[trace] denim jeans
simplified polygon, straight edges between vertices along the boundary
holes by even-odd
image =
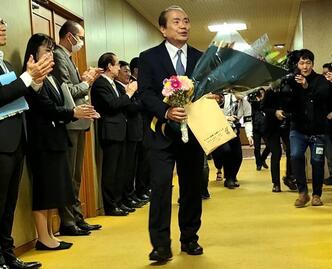
[[[306,135],[302,133],[295,130],[290,131],[290,133],[291,162],[294,175],[297,183],[298,189],[300,193],[307,193],[308,189],[306,181],[305,170],[305,153],[308,146],[309,146],[311,153],[312,177],[313,195],[321,196],[322,192],[322,188],[324,175],[325,139],[325,135]]]

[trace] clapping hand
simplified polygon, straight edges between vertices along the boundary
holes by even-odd
[[[33,82],[37,84],[41,84],[45,78],[53,69],[54,64],[53,57],[49,54],[44,54],[36,63],[32,55],[31,54],[27,63],[27,72],[29,73],[32,78]]]
[[[85,71],[82,75],[82,81],[84,81],[90,85],[91,86],[96,79],[103,73],[103,69],[99,68],[95,68],[91,67],[89,69]]]
[[[100,114],[96,111],[95,111],[93,106],[92,105],[82,104],[83,105],[76,106],[74,109],[74,117],[78,119],[95,119],[100,118]]]
[[[138,87],[137,83],[138,82],[134,81],[132,82],[131,82],[127,85],[126,85],[125,89],[126,93],[129,97],[133,96],[136,91],[137,91]]]

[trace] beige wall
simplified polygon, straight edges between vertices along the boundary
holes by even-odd
[[[85,21],[87,56],[88,65],[96,65],[98,59],[101,54],[107,51],[115,52],[121,59],[129,61],[133,57],[138,55],[140,51],[155,45],[161,41],[161,37],[159,32],[126,3],[122,0],[55,0],[61,5],[77,15],[83,17]],[[0,17],[3,17],[8,23],[8,41],[7,46],[2,48],[5,53],[6,59],[10,60],[18,73],[21,69],[22,59],[24,55],[26,44],[31,34],[30,23],[30,9],[28,0],[1,0],[1,11],[6,10],[6,14],[0,11]],[[30,241],[35,238],[35,234],[31,211],[31,191],[29,178],[25,167],[22,180],[17,208],[15,214],[15,219],[13,233],[15,240],[15,245],[20,246]],[[99,200],[97,196],[98,204],[99,206]]]
[[[301,7],[302,18],[303,38],[303,47],[312,50],[315,55],[315,68],[316,72],[322,72],[322,65],[327,62],[332,62],[332,50],[331,52],[332,37],[330,27],[332,24],[332,4],[331,0],[318,0],[316,1],[306,1],[302,2]]]

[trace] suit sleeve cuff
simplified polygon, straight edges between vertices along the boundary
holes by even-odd
[[[25,85],[27,87],[31,86],[32,81],[32,77],[31,76],[28,72],[23,72],[25,73],[21,74],[20,78],[21,78]]]

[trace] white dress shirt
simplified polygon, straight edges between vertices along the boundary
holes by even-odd
[[[187,55],[188,45],[186,44],[182,47],[180,49],[176,47],[167,41],[166,40],[165,45],[167,50],[172,61],[173,66],[176,71],[176,64],[178,57],[179,56],[177,54],[178,50],[182,50],[181,57],[181,61],[183,65],[185,70],[186,70],[187,62]]]

